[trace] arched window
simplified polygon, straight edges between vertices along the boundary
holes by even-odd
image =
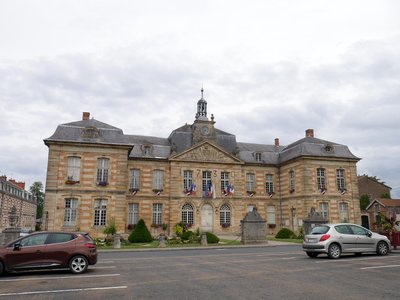
[[[229,227],[231,224],[231,210],[229,206],[230,205],[224,204],[220,207],[220,225],[223,227]]]
[[[185,224],[189,225],[193,225],[194,223],[194,212],[193,207],[191,204],[187,203],[183,205],[182,210],[182,222]]]

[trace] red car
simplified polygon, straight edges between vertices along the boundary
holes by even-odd
[[[94,265],[97,261],[97,247],[95,242],[88,233],[54,232],[37,232],[27,236],[18,238],[4,246],[0,246],[0,275],[5,271],[16,271],[37,269],[68,268],[73,274],[80,274],[85,272],[89,265]]]

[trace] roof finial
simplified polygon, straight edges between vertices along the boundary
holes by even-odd
[[[201,93],[201,97],[203,100],[203,93],[204,91],[203,86],[202,84]]]

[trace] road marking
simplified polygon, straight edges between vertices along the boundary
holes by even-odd
[[[380,257],[378,256],[373,256],[375,257],[371,257],[359,258],[361,257],[355,258],[350,258],[343,257],[340,259],[328,259],[319,261],[315,261],[315,263],[341,263],[339,262],[345,263],[351,261],[361,261],[365,260],[382,259],[388,259],[391,257],[389,256]]]
[[[54,290],[36,291],[26,292],[6,293],[0,294],[0,296],[11,296],[28,295],[41,294],[60,293],[74,292],[89,291],[103,290],[118,289],[124,289],[128,287],[126,286],[111,286],[109,287],[103,287],[83,288],[74,289]]]
[[[0,280],[0,282],[26,281],[43,280],[50,280],[67,279],[71,279],[90,278],[107,277],[111,277],[120,276],[120,274],[105,274],[103,275],[73,275],[69,276],[45,277],[41,277],[25,278],[5,279]]]
[[[383,265],[385,266],[380,266],[366,267],[360,268],[361,270],[372,269],[387,268],[391,268],[400,267],[400,265]]]

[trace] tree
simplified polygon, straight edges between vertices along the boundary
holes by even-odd
[[[361,195],[360,200],[360,208],[361,210],[365,210],[370,203],[370,199],[369,196],[364,194],[365,195]]]
[[[43,212],[44,202],[44,198],[43,185],[40,181],[36,181],[31,185],[29,190],[33,195],[36,198],[37,204],[36,218],[38,219],[42,218]]]
[[[376,225],[381,226],[381,227],[384,232],[388,232],[390,235],[390,239],[392,236],[392,232],[395,231],[396,231],[396,226],[400,225],[400,221],[396,221],[396,220],[395,216],[393,216],[389,217],[382,213],[383,212],[378,212],[379,217],[380,217],[378,221],[377,220]]]
[[[381,194],[381,198],[387,199],[391,199],[390,193],[386,192]]]

